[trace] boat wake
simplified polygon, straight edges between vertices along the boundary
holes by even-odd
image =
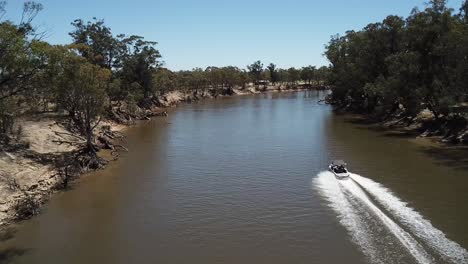
[[[429,221],[394,195],[391,191],[380,184],[356,174],[350,174],[350,180],[337,180],[331,172],[322,172],[313,180],[313,185],[325,199],[338,216],[340,222],[347,230],[353,242],[358,245],[363,253],[369,258],[372,263],[406,263],[410,262],[425,263],[468,263],[468,252],[459,245],[446,237],[444,233],[433,226]]]

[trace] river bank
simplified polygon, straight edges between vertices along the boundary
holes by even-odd
[[[371,128],[385,131],[396,136],[408,136],[416,138],[426,138],[428,142],[432,142],[436,144],[448,146],[458,145],[463,146],[468,146],[468,118],[462,114],[445,116],[435,118],[434,114],[427,109],[424,110],[414,117],[410,117],[398,112],[384,119],[376,117],[372,114],[368,114],[356,113],[345,108],[335,106],[334,112],[337,114],[348,116],[351,122],[355,123],[368,125]]]
[[[355,124],[370,130],[377,131],[388,137],[403,138],[407,138],[412,142],[422,146],[432,147],[441,150],[456,150],[468,152],[468,146],[463,137],[468,132],[464,131],[457,136],[445,137],[441,135],[435,130],[425,128],[424,122],[420,120],[409,125],[406,123],[396,119],[384,121],[379,121],[363,114],[354,114],[343,112],[334,113],[345,118],[347,122]],[[448,139],[459,138],[460,141],[453,142]],[[459,158],[463,160],[463,157]]]
[[[80,143],[81,137],[67,130],[65,113],[45,113],[21,118],[17,123],[21,134],[17,143],[5,146],[0,154],[0,229],[3,229],[13,222],[27,219],[39,213],[41,207],[54,193],[67,188],[70,182],[88,171],[84,170],[74,172],[63,170],[57,164],[57,160],[70,159],[77,159],[73,154],[78,151],[78,147],[74,143]],[[280,89],[276,86],[270,86],[263,89],[256,89],[252,86],[245,89],[233,89],[221,94],[213,95],[206,91],[189,93],[181,91],[173,91],[154,98],[138,106],[130,111],[126,105],[114,105],[112,113],[96,129],[96,141],[104,151],[99,151],[98,155],[108,161],[117,160],[118,152],[126,147],[117,148],[121,143],[125,133],[125,129],[141,121],[148,120],[160,116],[166,116],[169,109],[181,103],[192,103],[200,100],[263,93],[300,91],[306,89],[301,87],[294,89]]]

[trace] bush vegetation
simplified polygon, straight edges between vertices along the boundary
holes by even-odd
[[[422,11],[415,8],[407,18],[396,16],[389,16],[381,22],[370,24],[360,31],[349,30],[344,36],[333,36],[327,47],[326,55],[332,65],[331,69],[330,82],[334,85],[332,102],[338,106],[362,113],[369,113],[383,120],[398,113],[408,117],[414,117],[424,109],[430,110],[436,118],[458,115],[463,115],[463,104],[468,100],[468,1],[465,0],[459,12],[447,7],[445,0],[431,0]]]

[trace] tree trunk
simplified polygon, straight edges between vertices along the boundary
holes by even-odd
[[[89,122],[87,122],[86,127],[86,143],[88,151],[93,152],[94,154],[95,150],[93,143],[93,132],[91,126]]]

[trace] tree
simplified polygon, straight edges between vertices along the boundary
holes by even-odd
[[[228,66],[222,68],[224,78],[224,82],[229,89],[233,89],[236,86],[242,86],[243,84],[242,72],[239,68],[232,66]]]
[[[202,90],[208,87],[208,83],[209,83],[208,79],[203,69],[201,68],[196,68],[191,71],[193,82],[192,86],[198,93],[198,90]]]
[[[318,69],[315,70],[315,72],[314,76],[316,81],[318,85],[325,84],[329,81],[330,76],[330,72],[328,67],[327,66],[323,66]]]
[[[259,82],[261,78],[261,73],[262,75],[264,65],[260,62],[262,61],[257,61],[252,64],[247,66],[248,69],[250,74],[256,85],[258,85]]]
[[[281,83],[287,83],[289,79],[288,72],[287,70],[283,69],[278,69],[278,78]]]
[[[34,75],[31,81],[30,87],[28,89],[28,95],[23,97],[35,111],[37,106],[42,106],[42,111],[48,111],[55,110],[49,108],[49,103],[56,105],[58,98],[58,90],[61,89],[62,76],[64,71],[64,62],[68,56],[75,55],[75,53],[71,52],[73,45],[69,46],[57,45],[50,45],[48,42],[36,41],[32,46],[33,53],[36,59],[42,66]]]
[[[33,50],[33,46],[38,40],[35,38],[33,29],[30,25],[23,22],[18,26],[9,21],[0,22],[0,101],[8,97],[14,96],[28,88],[29,81],[42,66],[35,56]],[[27,13],[34,12],[30,10],[30,5],[25,5],[25,9],[29,10]],[[39,10],[42,6],[37,6]]]
[[[462,7],[460,9],[460,16],[462,20],[465,24],[468,23],[468,1],[466,0],[462,3]]]
[[[301,70],[301,78],[302,80],[310,85],[313,79],[314,80],[316,76],[316,68],[313,66],[306,66],[308,67],[303,67]]]
[[[156,69],[162,65],[159,60],[161,57],[159,51],[155,48],[156,42],[148,41],[144,40],[144,38],[139,36],[130,36],[122,40],[126,47],[126,52],[122,55],[121,60],[122,69],[119,73],[124,89],[133,94],[140,99],[147,98],[155,94],[156,88],[153,77]]]
[[[177,82],[177,75],[168,69],[166,68],[159,68],[154,72],[153,76],[156,87],[158,87],[158,90],[162,93],[174,90],[176,88]]]
[[[267,66],[267,69],[269,73],[270,80],[273,84],[273,85],[279,81],[279,78],[277,70],[277,66],[275,64],[271,63]]]
[[[419,55],[419,70],[420,78],[418,78],[418,85],[421,89],[423,101],[428,108],[438,117],[442,113],[447,114],[448,105],[454,103],[451,90],[454,86],[450,85],[449,76],[448,56],[451,52],[448,48],[448,37],[453,28],[455,20],[451,13],[453,10],[446,8],[446,1],[440,0],[434,0],[429,2],[429,6],[425,11],[414,14],[408,18],[408,47]],[[429,25],[426,21],[430,21]]]
[[[389,116],[403,108],[406,116],[415,117],[423,108],[427,108],[434,113],[436,118],[449,115],[457,102],[463,102],[468,89],[468,64],[466,60],[468,53],[468,26],[466,20],[467,3],[465,0],[458,15],[452,15],[453,9],[447,8],[445,0],[431,0],[424,11],[414,9],[406,20],[396,16],[389,16],[381,22],[370,24],[360,31],[349,31],[343,36],[334,36],[327,47],[326,54],[332,65],[330,70],[327,74],[333,85],[333,101],[339,105],[345,106],[353,110],[373,113],[384,118]]]
[[[218,67],[208,67],[205,69],[205,73],[212,89],[215,93],[215,95],[216,95],[220,85],[222,85],[223,79],[223,77],[221,71]]]
[[[60,107],[68,112],[70,118],[77,129],[86,138],[86,151],[92,154],[96,154],[96,149],[94,145],[94,130],[100,121],[101,115],[104,109],[105,95],[106,88],[110,79],[111,72],[107,69],[92,64],[78,57],[70,51],[65,57],[63,63],[63,73],[61,77],[61,83],[58,95]]]
[[[72,24],[76,29],[69,34],[73,39],[74,47],[78,50],[80,55],[87,59],[90,63],[106,68],[113,71],[113,79],[107,91],[111,92],[110,99],[123,100],[129,97],[139,100],[149,97],[157,92],[154,78],[156,69],[161,65],[159,60],[161,56],[159,52],[155,47],[157,43],[152,41],[146,41],[143,37],[134,35],[126,36],[125,34],[113,35],[111,29],[105,25],[104,21],[94,18],[93,21],[84,22],[80,19],[75,20]]]
[[[288,81],[290,85],[296,85],[297,83],[300,79],[300,71],[293,67],[292,67],[287,70],[288,74]]]
[[[38,42],[38,38],[31,23],[34,18],[42,9],[42,5],[31,1],[24,4],[21,22],[17,25],[10,21],[1,21],[2,18],[5,13],[5,9],[6,1],[0,1],[0,137],[10,131],[13,125],[15,115],[18,111],[18,101],[21,95],[25,95],[27,91],[31,88],[31,81],[36,73],[43,67],[42,61],[38,59],[34,51],[34,45]]]
[[[73,43],[76,44],[79,49],[80,54],[90,62],[97,65],[111,69],[116,66],[118,58],[124,50],[124,47],[120,41],[112,35],[111,29],[105,25],[104,20],[99,20],[93,17],[93,21],[84,22],[82,19],[78,19],[71,23],[76,29],[68,34],[73,38]]]

